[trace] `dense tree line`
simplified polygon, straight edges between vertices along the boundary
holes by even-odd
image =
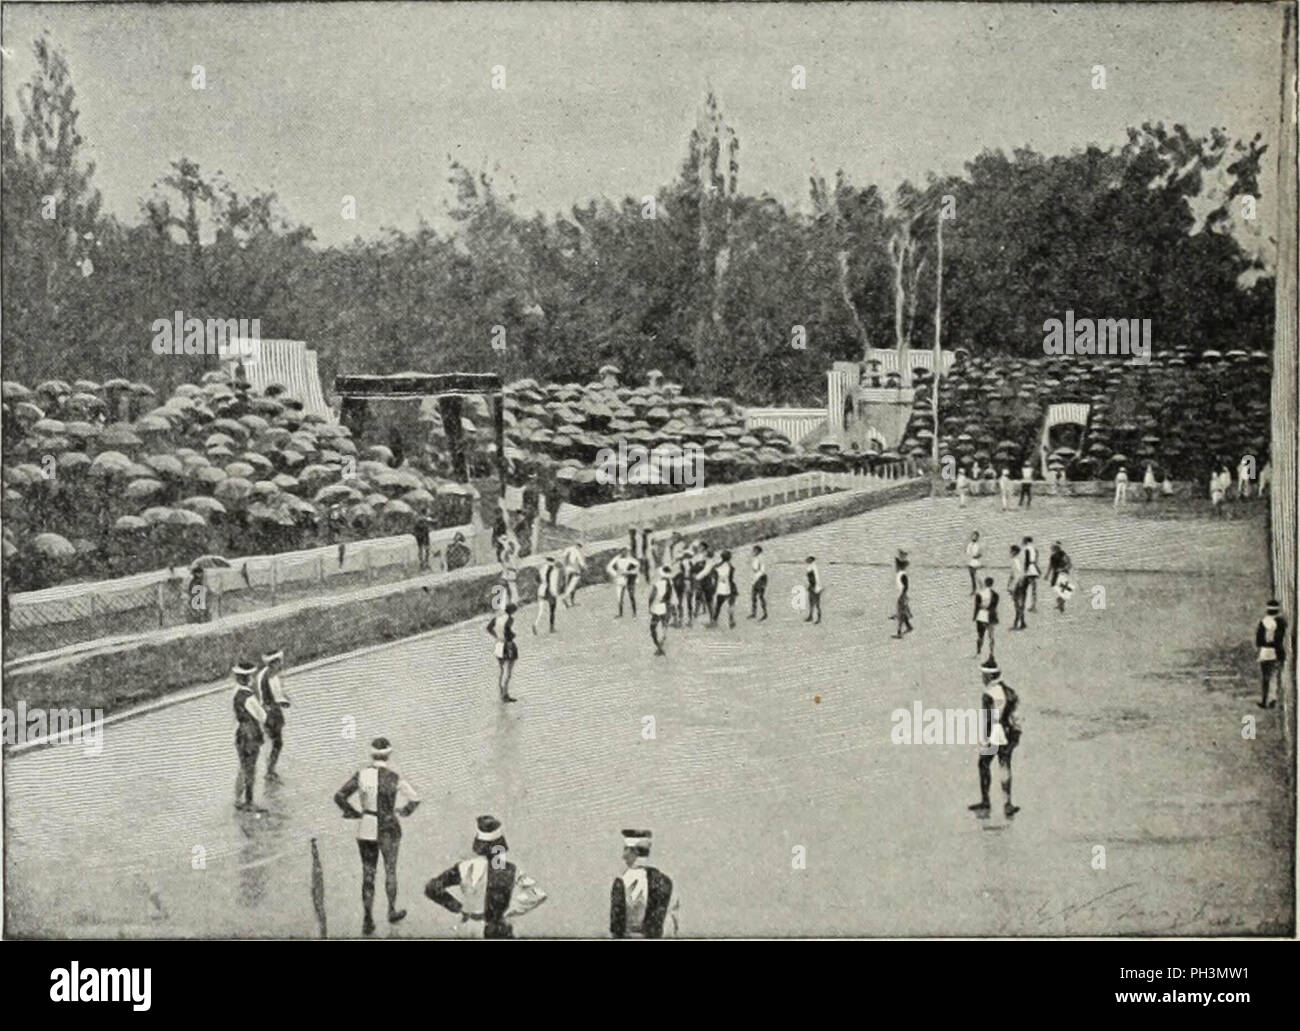
[[[1256,195],[1264,146],[1215,130],[1204,138],[1156,124],[1130,130],[1124,147],[1050,156],[1027,150],[982,152],[962,174],[885,191],[838,176],[811,181],[807,214],[741,188],[741,146],[713,96],[706,98],[677,178],[650,198],[592,199],[559,217],[523,214],[495,176],[450,163],[451,232],[429,226],[325,248],[269,194],[246,195],[181,155],[162,170],[131,224],[103,213],[83,151],[70,69],[46,38],[35,42],[38,70],[20,92],[20,116],[3,122],[3,304],[5,377],[31,382],[50,376],[139,379],[165,387],[198,377],[200,359],[160,358],[149,349],[152,323],[178,310],[200,318],[260,318],[263,336],[306,339],[319,350],[326,381],[337,371],[496,370],[512,377],[587,381],[608,361],[636,380],[655,367],[693,392],[733,396],[745,402],[821,403],[828,362],[860,357],[865,346],[933,347],[937,220],[943,216],[943,344],[983,353],[1042,354],[1042,321],[1064,313],[1153,319],[1157,352],[1164,346],[1270,347],[1273,278],[1229,230],[1234,205]]]

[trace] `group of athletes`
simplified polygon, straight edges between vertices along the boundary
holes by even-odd
[[[736,602],[740,594],[736,573],[736,560],[730,550],[715,548],[701,538],[691,543],[674,532],[669,534],[656,557],[649,529],[629,530],[629,543],[608,562],[605,573],[617,590],[615,619],[638,614],[637,583],[647,582],[650,633],[656,656],[664,656],[667,628],[693,627],[698,621],[712,627],[719,626],[725,608],[727,627],[736,627]],[[500,555],[502,572],[493,616],[485,629],[494,642],[499,666],[498,688],[502,702],[515,702],[508,689],[518,654],[516,617],[521,603],[518,591],[518,549],[506,541]],[[537,609],[530,630],[535,636],[545,620],[549,632],[555,632],[556,609],[574,607],[587,567],[587,558],[580,543],[571,544],[559,557],[548,555],[537,571]],[[768,619],[766,590],[768,578],[761,545],[753,545],[750,555],[750,618],[760,621]],[[820,622],[820,578],[810,557],[809,596],[813,606],[807,620]]]

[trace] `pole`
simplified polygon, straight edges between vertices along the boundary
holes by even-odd
[[[939,378],[941,370],[941,303],[943,268],[943,239],[942,235],[943,213],[941,208],[938,213],[936,229],[937,252],[936,271],[935,340],[934,347],[933,372],[931,387],[932,441],[932,458],[935,470],[939,468]]]

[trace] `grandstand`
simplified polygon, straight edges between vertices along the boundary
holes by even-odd
[[[237,353],[253,353],[257,356],[255,361],[243,365],[243,375],[254,389],[263,394],[268,387],[277,384],[285,388],[287,394],[301,401],[304,411],[332,421],[334,416],[323,395],[318,368],[316,351],[307,348],[304,341],[277,339],[262,339],[257,341],[237,340],[233,346]],[[227,363],[227,371],[234,377],[238,360]]]

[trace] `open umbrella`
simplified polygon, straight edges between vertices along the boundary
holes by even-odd
[[[147,521],[137,516],[131,515],[125,515],[118,518],[113,525],[113,531],[117,533],[129,533],[138,532],[147,529],[149,525]]]
[[[193,511],[175,507],[165,521],[167,525],[186,527],[205,527],[207,523],[203,516]]]
[[[266,456],[255,451],[244,451],[241,456],[241,460],[247,463],[261,473],[269,473],[273,470],[274,466],[271,460]]]
[[[256,471],[252,465],[246,462],[236,461],[223,466],[228,476],[243,478],[251,480],[254,475],[256,475]]]
[[[413,508],[425,508],[434,503],[435,499],[433,494],[426,489],[420,488],[409,491],[401,496],[400,500]]]
[[[362,524],[367,523],[374,519],[375,515],[374,509],[365,503],[355,505],[347,510],[346,515],[348,522],[352,524]]]
[[[122,476],[130,469],[133,464],[125,454],[117,451],[110,450],[102,452],[93,459],[90,468],[91,475],[106,477]]]
[[[57,457],[57,467],[61,474],[79,473],[88,469],[91,464],[91,458],[83,452],[73,451],[67,451]]]
[[[159,415],[146,415],[135,421],[133,428],[138,433],[166,433],[171,432],[173,428],[171,422]]]
[[[231,562],[223,556],[215,554],[205,554],[195,559],[189,564],[189,568],[193,570],[198,569],[207,569],[216,568],[227,569],[232,568]]]
[[[64,431],[68,436],[80,440],[89,440],[99,436],[101,429],[98,425],[89,422],[78,420],[66,422]]]
[[[163,484],[157,480],[141,478],[131,481],[127,486],[123,495],[130,501],[141,501],[155,496],[163,490]]]
[[[187,471],[187,476],[197,482],[209,485],[215,485],[225,481],[228,477],[224,470],[218,467],[207,465],[202,466],[192,466]]]
[[[142,463],[162,475],[179,479],[184,473],[184,464],[175,455],[165,454],[159,455],[150,455],[142,457]]]
[[[217,484],[214,490],[214,496],[228,506],[232,504],[240,504],[250,496],[253,485],[248,479],[241,477],[228,477]]]
[[[142,440],[127,423],[115,423],[105,428],[99,436],[99,444],[114,449],[138,447],[142,444]]]
[[[45,478],[40,467],[30,463],[23,463],[18,465],[5,468],[3,476],[4,482],[12,486],[24,487],[38,484]]]
[[[350,486],[340,483],[335,483],[323,488],[316,493],[312,501],[319,505],[326,505],[344,502],[360,501],[363,495]]]
[[[172,508],[165,506],[151,506],[139,514],[147,522],[154,525],[164,523],[169,519],[173,512]]]
[[[206,517],[226,514],[226,507],[214,497],[202,495],[195,495],[180,501],[178,507],[195,512]]]

